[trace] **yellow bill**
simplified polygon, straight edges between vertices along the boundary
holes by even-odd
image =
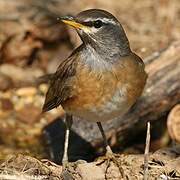
[[[81,29],[88,28],[84,25],[82,25],[82,24],[77,22],[73,20],[62,20],[63,23],[64,21],[64,23],[74,27],[77,28]]]

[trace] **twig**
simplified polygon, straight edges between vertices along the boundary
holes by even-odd
[[[150,140],[150,122],[148,122],[147,125],[147,130],[146,139],[146,143],[144,157],[144,178],[142,179],[147,180],[148,180],[148,166],[149,154]]]

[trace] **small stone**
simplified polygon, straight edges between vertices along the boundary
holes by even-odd
[[[39,90],[43,93],[45,94],[47,92],[48,88],[47,84],[42,84],[39,86]]]
[[[0,93],[0,97],[4,98],[8,98],[8,99],[12,98],[13,93],[11,92],[13,91],[5,91],[7,92]]]
[[[10,100],[11,99],[3,98],[0,100],[1,104],[1,109],[5,111],[12,110],[14,109],[14,105],[13,104]]]
[[[14,107],[16,111],[17,111],[23,108],[25,104],[25,100],[24,99],[26,98],[19,98],[16,96],[13,97],[13,102],[15,107]]]
[[[103,170],[98,166],[97,166],[92,163],[81,163],[83,164],[78,164],[77,169],[78,167],[78,171],[79,171],[82,178],[82,179],[89,180],[100,180],[105,179]]]
[[[37,89],[34,87],[23,87],[25,88],[21,88],[16,91],[16,94],[19,96],[33,96],[37,93]]]
[[[16,115],[17,119],[18,119],[23,122],[25,123],[32,124],[39,120],[40,118],[41,113],[41,109],[32,105],[33,104],[28,104],[30,105],[27,105],[23,108],[17,111]]]
[[[5,91],[13,87],[13,82],[11,78],[5,75],[1,74],[0,75],[0,91]]]

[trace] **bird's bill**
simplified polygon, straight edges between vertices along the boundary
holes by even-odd
[[[85,26],[81,24],[76,22],[73,20],[61,20],[66,24],[67,24],[76,28],[83,29]]]
[[[59,19],[62,21],[62,22],[75,28],[82,29],[83,30],[88,28],[88,27],[78,22],[76,22],[76,21],[73,17],[69,16],[66,16]]]

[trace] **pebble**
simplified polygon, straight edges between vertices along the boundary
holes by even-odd
[[[5,75],[1,74],[0,75],[0,91],[6,91],[14,86],[13,82],[11,78]]]
[[[43,93],[45,94],[47,92],[48,88],[47,84],[42,84],[39,86],[39,90]]]
[[[90,180],[94,179],[92,180],[100,180],[105,179],[103,170],[98,166],[96,166],[92,163],[85,163],[81,164],[78,164],[77,168],[80,173],[80,174],[82,178],[83,179]]]
[[[33,96],[37,93],[37,89],[34,87],[23,87],[25,88],[21,88],[17,90],[16,91],[16,95],[21,96]]]
[[[2,93],[1,91],[0,93],[0,97],[5,98],[11,98],[12,96],[12,91],[7,91]]]
[[[15,109],[14,108],[14,106],[10,99],[4,98],[3,98],[0,100],[1,104],[1,109],[6,111],[11,110]]]
[[[41,111],[41,109],[31,104],[29,104],[23,107],[23,108],[18,110],[16,114],[17,119],[18,119],[23,122],[25,123],[32,124],[33,124],[40,119]]]

